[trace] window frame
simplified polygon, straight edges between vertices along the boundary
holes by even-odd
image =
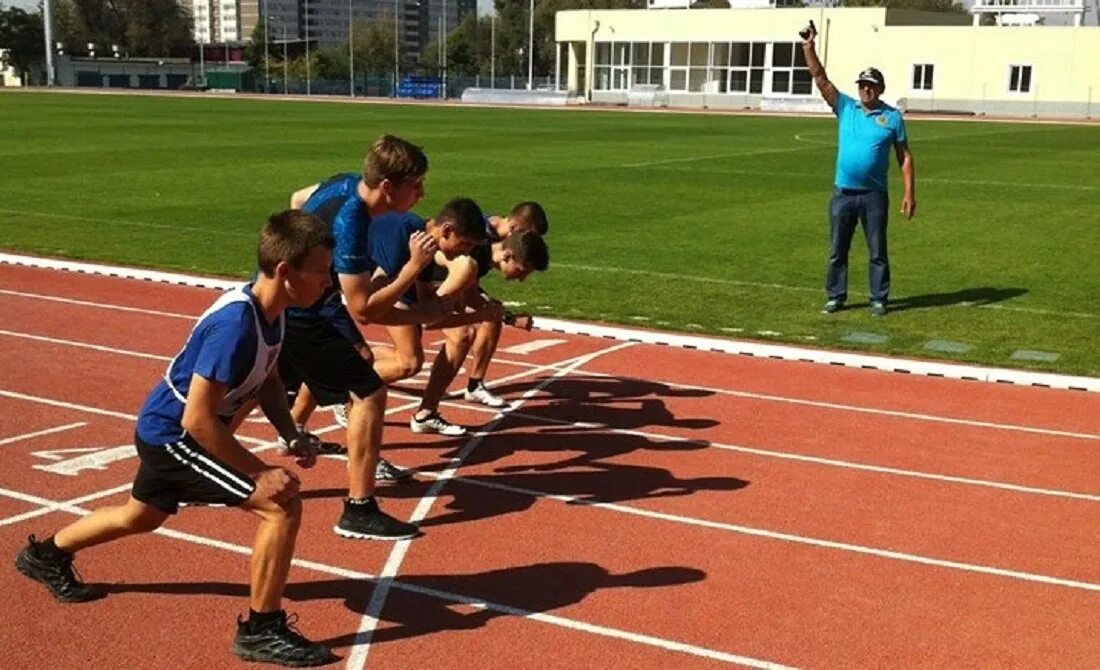
[[[1009,64],[1007,92],[1011,95],[1030,95],[1035,84],[1034,67],[1030,64]],[[1019,69],[1018,74],[1017,87],[1013,89],[1013,70]],[[1025,69],[1027,73],[1027,88],[1023,89],[1023,82]]]
[[[924,62],[920,63],[913,63],[911,71],[910,86],[910,91],[932,92],[935,88],[935,63]],[[919,86],[915,85],[919,68],[920,75]]]

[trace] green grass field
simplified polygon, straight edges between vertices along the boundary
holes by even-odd
[[[538,199],[551,215],[551,272],[516,286],[489,280],[490,291],[540,314],[762,340],[1100,376],[1100,127],[912,120],[908,125],[917,168],[918,217],[908,223],[896,211],[901,191],[897,166],[892,167],[891,249],[894,311],[885,319],[873,319],[866,308],[866,250],[859,233],[852,249],[849,310],[830,316],[819,314],[828,238],[827,207],[835,155],[833,120],[687,114],[643,114],[239,100],[0,93],[0,246],[8,250],[243,277],[252,272],[255,234],[266,215],[285,206],[291,191],[340,171],[357,170],[368,142],[387,131],[424,145],[431,162],[426,198],[416,211],[428,216],[452,195],[472,195],[487,212],[504,213],[516,200]],[[1013,359],[1019,349],[1058,354],[1053,363]],[[935,340],[970,348],[947,353],[927,348]]]

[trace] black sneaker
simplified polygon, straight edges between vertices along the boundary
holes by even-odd
[[[28,537],[29,544],[16,556],[15,565],[18,571],[28,577],[45,585],[57,601],[64,603],[80,603],[99,599],[105,596],[103,592],[87,585],[82,582],[72,566],[72,555],[59,559],[47,559],[40,556],[37,547],[38,543],[34,535]]]
[[[279,612],[279,619],[256,630],[248,622],[238,617],[237,623],[238,629],[233,645],[233,653],[244,661],[270,663],[290,667],[306,667],[327,664],[335,659],[330,649],[325,645],[311,641],[302,635],[295,627],[297,615],[287,616],[284,610]]]
[[[336,534],[344,537],[356,539],[401,540],[415,537],[419,533],[416,525],[402,522],[381,511],[373,496],[368,502],[357,504],[345,501],[343,514],[333,529]]]

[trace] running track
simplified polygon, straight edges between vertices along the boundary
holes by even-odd
[[[419,469],[418,483],[379,488],[384,508],[404,519],[422,519],[423,537],[406,543],[352,542],[331,534],[346,481],[343,461],[326,459],[302,477],[307,509],[285,602],[309,635],[334,645],[342,666],[460,668],[959,667],[1100,668],[1100,394],[911,376],[509,329],[501,348],[550,338],[564,341],[530,353],[500,354],[490,373],[498,391],[519,406],[502,416],[455,400],[445,408],[450,419],[482,429],[461,441],[413,435],[406,426],[420,379],[391,392],[385,452],[392,461]],[[109,588],[107,600],[63,607],[10,566],[29,532],[44,536],[95,506],[125,500],[136,462],[129,453],[134,413],[214,293],[210,290],[0,265],[0,545],[8,567],[0,570],[0,588],[8,600],[0,636],[7,668],[237,668],[229,651],[235,616],[247,608],[247,562],[254,527],[250,515],[225,510],[186,509],[159,533],[89,550],[77,561],[84,578]],[[248,446],[270,452],[272,432],[262,423],[247,423]],[[320,413],[311,427],[341,440],[329,413]]]

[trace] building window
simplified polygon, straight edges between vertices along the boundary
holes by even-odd
[[[759,94],[763,92],[764,68],[766,43],[733,42],[731,45],[728,91],[732,93],[742,93]]]
[[[778,42],[773,44],[772,57],[772,81],[771,92],[776,93],[796,95],[813,95],[812,81],[802,48],[798,43],[790,42]]]
[[[594,90],[629,90],[632,86],[642,84],[663,84],[664,43],[634,42],[603,42],[595,44],[594,73]]]
[[[1027,93],[1031,90],[1032,72],[1032,66],[1028,65],[1010,65],[1009,92],[1023,93]]]
[[[934,78],[934,65],[930,64],[916,64],[913,66],[912,87],[913,90],[932,90]]]

